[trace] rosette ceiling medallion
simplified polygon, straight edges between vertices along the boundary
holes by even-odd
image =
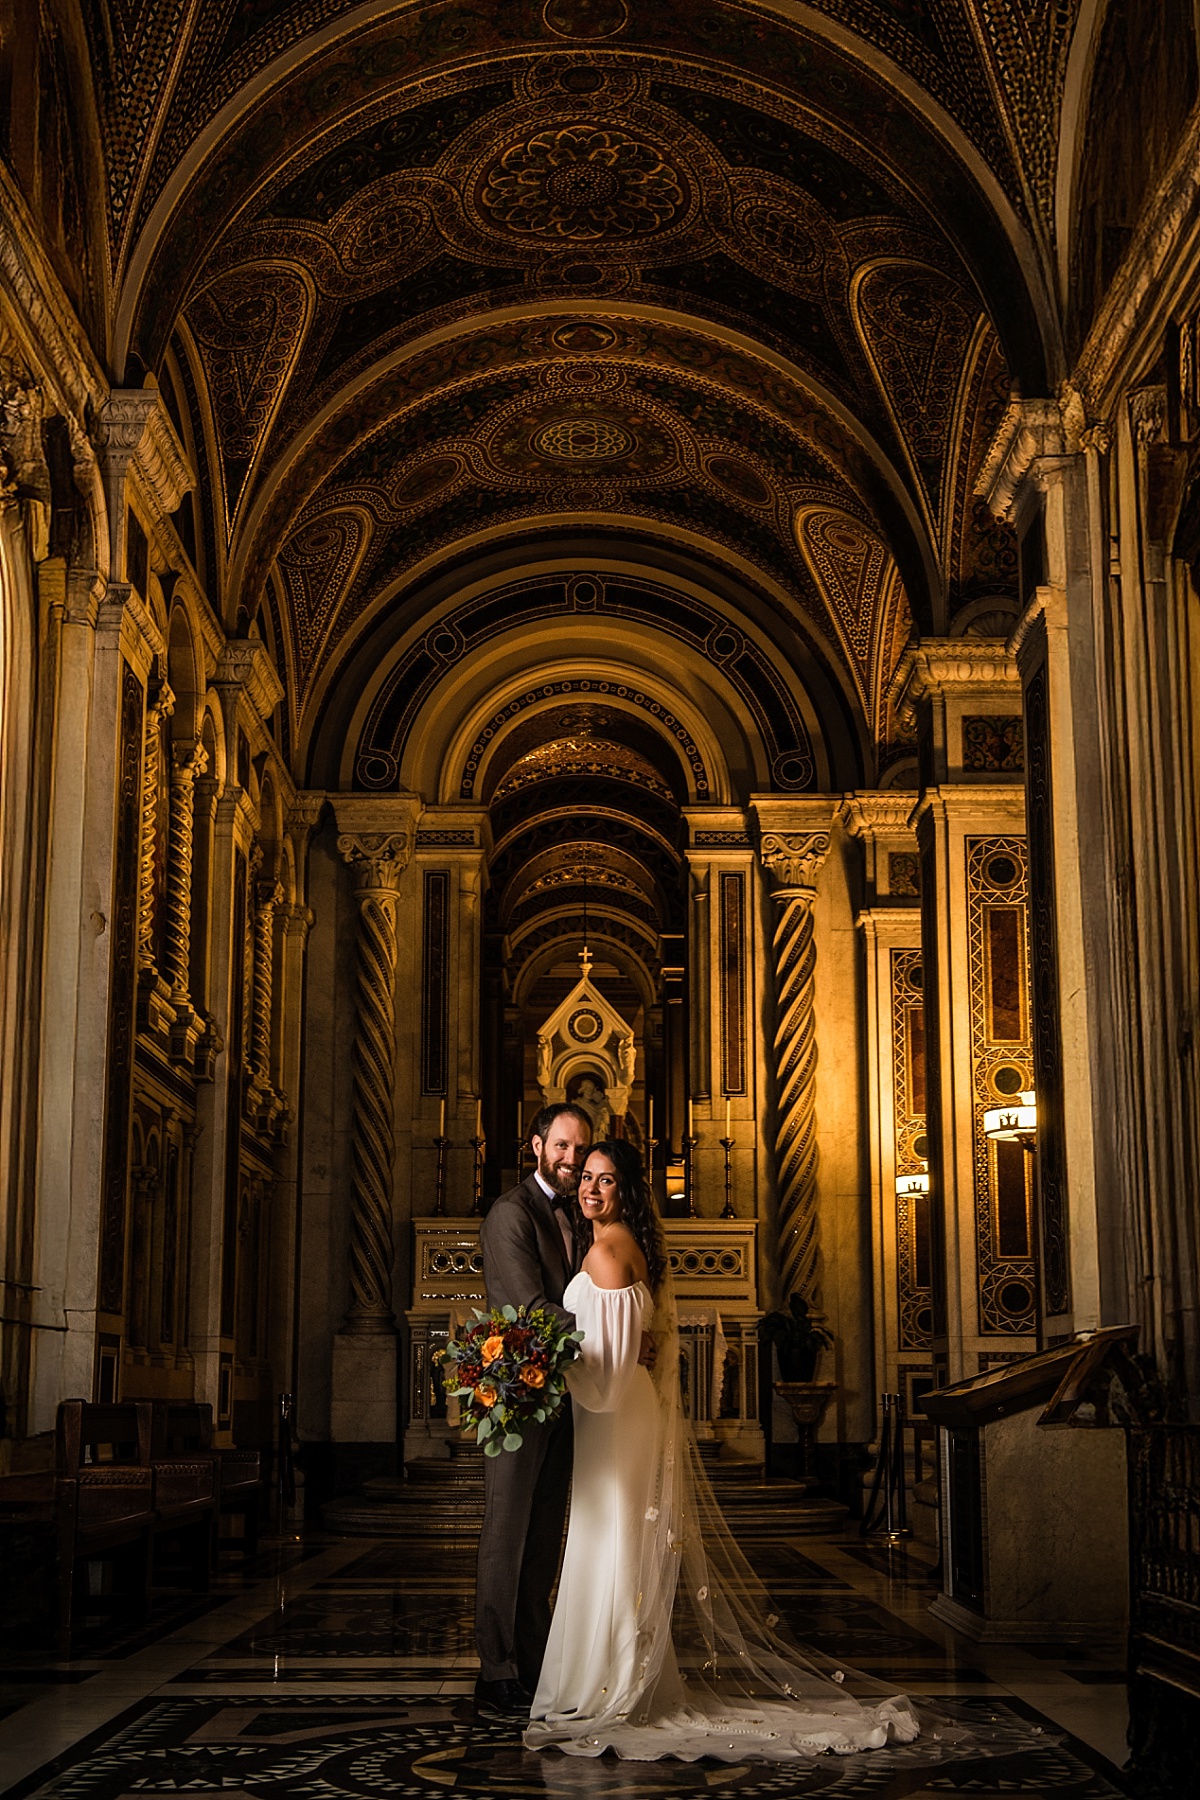
[[[109,246],[114,377],[127,385],[157,374],[197,466],[193,555],[211,598],[270,637],[286,683],[286,733],[303,760],[331,685],[384,616],[395,619],[433,568],[504,545],[543,543],[586,521],[591,538],[686,552],[720,591],[730,570],[782,640],[791,634],[826,671],[866,765],[897,731],[883,697],[912,620],[940,630],[972,599],[1013,589],[1014,550],[972,496],[984,444],[1014,384],[1044,392],[1055,355],[1030,253],[1051,207],[1057,89],[1025,64],[1026,30],[1067,45],[1072,6],[827,1],[803,7],[696,0],[520,0],[485,8],[444,0],[364,7],[329,0],[126,4],[88,0]]]
[[[667,935],[682,929],[687,811],[753,790],[845,789],[884,779],[914,748],[887,695],[908,637],[1016,606],[1016,547],[973,493],[987,443],[1013,391],[1051,392],[1062,359],[1039,272],[1052,231],[1055,148],[1074,4],[984,0],[644,0],[410,0],[364,5],[342,0],[84,0],[74,60],[91,74],[95,105],[59,109],[80,203],[106,218],[107,268],[65,253],[60,271],[83,315],[106,320],[111,379],[127,388],[157,378],[198,480],[177,517],[199,583],[232,632],[264,637],[285,687],[274,725],[301,785],[385,793],[407,783],[489,811],[492,851],[487,917],[513,972],[552,968],[590,900],[598,951],[649,999]],[[501,661],[522,631],[524,667],[476,702],[453,768],[411,773],[430,709]],[[739,770],[715,745],[699,692],[712,671],[749,748]],[[634,646],[599,670],[597,645]]]

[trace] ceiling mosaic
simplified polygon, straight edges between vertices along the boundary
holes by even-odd
[[[912,627],[946,630],[959,610],[1016,596],[1014,544],[972,494],[984,447],[1013,387],[1044,392],[1054,343],[1026,276],[1051,234],[1057,121],[1077,0],[694,0],[407,1],[367,8],[344,0],[82,0],[101,122],[120,379],[158,370],[200,478],[179,529],[216,607],[241,631],[259,614],[283,667],[287,743],[310,742],[331,683],[436,568],[573,528],[706,559],[714,591],[751,590],[783,659],[812,655],[882,761],[899,752],[903,732],[885,705],[891,672]],[[448,664],[434,629],[393,671],[390,725],[376,719],[356,753],[361,786],[391,780],[410,706]],[[809,728],[783,706],[762,729],[782,787],[810,786],[816,767]],[[506,802],[559,756],[563,779],[585,779],[565,733],[504,775]],[[654,620],[711,656],[715,626]],[[472,611],[453,627],[463,643],[483,647],[497,628]],[[752,646],[744,620],[725,618],[732,640]]]
[[[199,139],[247,86],[309,51],[295,89],[311,103],[315,91],[326,103],[349,75],[393,82],[453,61],[495,58],[527,45],[654,47],[669,57],[702,55],[720,65],[771,71],[780,85],[817,85],[831,111],[853,86],[854,65],[770,4],[706,4],[704,0],[646,0],[612,9],[605,31],[598,30],[596,4],[509,0],[502,6],[483,8],[449,1],[390,8],[364,25],[354,0],[140,0],[83,0],[94,53],[99,106],[105,127],[111,234],[118,259]],[[951,117],[1019,203],[1028,195],[1048,211],[1063,73],[1078,0],[813,0],[809,15],[824,15],[885,55]],[[307,123],[301,108],[268,114],[275,133]]]

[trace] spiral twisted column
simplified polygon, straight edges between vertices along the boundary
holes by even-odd
[[[830,832],[765,833],[759,853],[773,883],[772,896],[777,912],[773,943],[777,1020],[774,1041],[777,1087],[776,1154],[782,1291],[787,1295],[798,1291],[815,1304],[819,1279],[819,1246],[817,1200],[816,1070],[818,1057],[815,1024],[815,982],[816,960],[813,913],[816,874],[829,849]]]
[[[275,929],[276,914],[284,898],[284,889],[277,880],[269,879],[258,883],[253,926],[253,999],[251,1049],[251,1065],[256,1081],[268,1088],[271,1081],[271,1029],[272,1017]]]
[[[140,841],[138,907],[138,965],[141,970],[155,970],[154,938],[155,912],[156,858],[160,788],[162,776],[161,726],[164,719],[170,716],[174,707],[174,694],[165,682],[160,684],[156,697],[147,707],[145,715],[140,818]]]
[[[169,829],[166,883],[164,975],[170,987],[172,1002],[178,1010],[190,1007],[190,953],[195,785],[207,767],[208,754],[201,744],[183,743],[173,746],[170,774]]]
[[[408,833],[371,833],[339,836],[338,849],[351,868],[359,911],[356,977],[357,1019],[353,1056],[353,1102],[351,1148],[350,1304],[342,1329],[352,1336],[390,1332],[394,1325],[391,1291],[392,1248],[393,1076],[395,1033],[396,904],[400,878],[411,851]]]

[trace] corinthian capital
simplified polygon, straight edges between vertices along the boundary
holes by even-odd
[[[399,880],[411,857],[422,806],[418,796],[406,793],[384,796],[330,795],[339,831],[338,852],[350,866],[356,891],[361,895],[374,892],[396,893]]]
[[[815,886],[817,873],[829,850],[830,835],[828,831],[812,832],[768,832],[763,835],[760,845],[761,860],[777,888],[811,888]]]
[[[396,893],[400,878],[411,857],[412,837],[405,833],[342,833],[337,840],[339,853],[350,866],[356,893],[367,894],[374,891]]]
[[[776,890],[814,887],[819,869],[829,851],[834,820],[842,803],[842,795],[808,796],[791,798],[763,795],[753,797],[751,803],[756,820],[759,858]]]

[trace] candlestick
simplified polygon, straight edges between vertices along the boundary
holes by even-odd
[[[437,1165],[434,1215],[439,1217],[445,1214],[446,1160],[449,1141],[442,1132],[434,1141],[437,1152]]]
[[[724,1205],[720,1216],[725,1219],[730,1219],[736,1216],[732,1203],[732,1185],[731,1154],[736,1142],[726,1131],[727,1135],[720,1141],[724,1154],[724,1186],[725,1190]]]
[[[472,1214],[478,1217],[482,1212],[482,1199],[485,1149],[485,1141],[480,1131],[470,1142],[474,1151],[473,1192]]]

